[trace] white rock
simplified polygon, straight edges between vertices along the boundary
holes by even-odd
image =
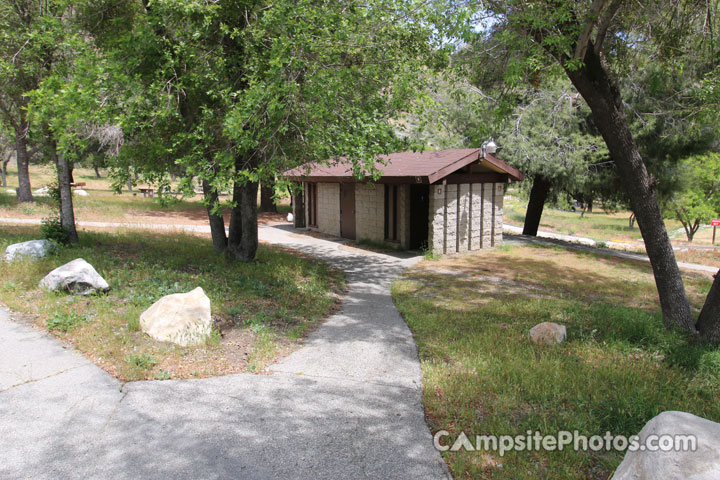
[[[651,419],[639,433],[639,445],[648,445],[647,440],[650,435],[671,435],[677,440],[679,435],[692,435],[696,440],[696,451],[683,451],[674,448],[670,451],[651,451],[646,450],[627,451],[625,457],[613,476],[611,480],[715,480],[720,479],[720,424],[685,412],[673,411],[666,411]],[[658,443],[659,436],[650,443],[654,446],[662,445],[662,442]]]
[[[98,292],[106,292],[111,289],[108,284],[88,262],[81,258],[78,258],[53,270],[40,281],[39,287],[45,289],[63,291],[68,291],[75,294],[86,295]]]
[[[33,240],[10,245],[5,249],[4,259],[7,261],[11,261],[17,258],[40,258],[46,256],[58,247],[52,242],[42,239],[44,240]]]
[[[73,194],[80,196],[89,196],[89,193],[86,191],[82,189],[75,189],[74,191],[73,189]]]
[[[9,195],[17,195],[17,191],[15,189],[11,189],[9,188],[5,190],[5,193]]]
[[[293,214],[292,213],[288,213],[287,217],[287,221],[289,222],[293,222],[294,218]]]
[[[45,197],[49,196],[49,188],[47,187],[41,187],[33,192],[34,195],[40,197]]]
[[[200,286],[195,289],[186,293],[171,294],[161,298],[140,315],[140,326],[143,331],[157,340],[172,342],[182,346],[196,345],[205,342],[210,336],[212,323],[210,300]]]
[[[566,338],[566,327],[557,323],[547,322],[543,322],[533,327],[529,332],[530,339],[533,343],[537,343],[549,345],[557,344],[563,342]]]

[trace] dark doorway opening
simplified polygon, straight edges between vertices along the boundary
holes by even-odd
[[[341,200],[340,205],[341,237],[349,239],[356,239],[355,199],[355,183],[340,183],[340,194]]]
[[[427,248],[428,242],[429,214],[429,185],[410,185],[410,234],[409,249],[413,250]]]

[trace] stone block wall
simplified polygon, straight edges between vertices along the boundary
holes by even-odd
[[[486,183],[484,184],[430,185],[430,210],[429,247],[435,254],[446,254],[459,253],[502,245],[503,206],[504,184],[498,183]]]

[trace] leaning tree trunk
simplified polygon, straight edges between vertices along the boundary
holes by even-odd
[[[246,261],[254,260],[258,245],[257,204],[258,183],[248,181],[243,184],[235,182],[233,189],[233,201],[235,205],[232,210],[229,228],[228,244],[228,248],[227,252],[230,258]]]
[[[699,332],[701,341],[713,344],[720,344],[720,270],[714,277],[714,281],[698,319],[696,326]]]
[[[260,212],[264,212],[277,213],[277,207],[274,201],[274,189],[275,183],[274,181],[266,180],[261,186],[261,201]]]
[[[679,328],[692,333],[696,332],[682,279],[660,210],[654,185],[655,180],[649,175],[628,125],[619,88],[591,44],[587,49],[582,68],[566,70],[567,75],[589,106],[595,123],[604,139],[611,155],[617,165],[623,185],[630,199],[632,210],[635,214],[653,270],[662,310],[665,326],[672,328]]]
[[[27,131],[30,122],[24,121],[24,113],[23,120],[19,129],[16,129],[16,159],[18,174],[18,183],[17,198],[19,202],[32,202],[33,198],[31,190],[29,171],[29,156],[27,148]]]
[[[218,202],[218,192],[210,184],[209,180],[203,179],[202,182],[202,187],[204,196],[207,203],[207,209],[210,226],[212,240],[215,251],[219,253],[224,252],[227,248],[228,241],[225,230],[225,226],[222,212],[214,213],[213,211],[214,207]]]
[[[69,163],[64,155],[56,151],[56,145],[53,141],[49,150],[56,165],[60,197],[60,218],[62,227],[68,234],[68,244],[75,244],[79,241],[75,223],[71,185],[71,171]]]
[[[542,175],[536,175],[533,181],[526,213],[523,231],[523,235],[537,236],[539,225],[546,200],[552,184]]]

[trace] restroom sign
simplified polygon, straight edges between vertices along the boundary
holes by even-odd
[[[712,219],[711,222],[711,226],[716,227],[720,226],[720,219]]]

